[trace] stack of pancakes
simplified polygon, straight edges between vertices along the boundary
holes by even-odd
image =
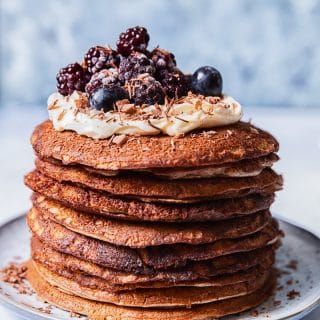
[[[32,233],[32,260],[29,264],[29,280],[40,297],[67,310],[88,315],[93,319],[202,319],[236,313],[258,305],[270,295],[274,285],[273,263],[281,235],[277,223],[271,216],[269,209],[274,199],[274,193],[282,187],[282,178],[270,168],[277,159],[278,143],[270,134],[244,122],[211,130],[201,130],[176,138],[162,135],[96,140],[69,131],[57,132],[49,120],[34,129],[32,144],[37,156],[35,170],[26,176],[25,182],[34,192],[32,198],[33,206],[26,218]]]

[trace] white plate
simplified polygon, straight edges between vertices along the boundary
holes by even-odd
[[[300,319],[313,310],[316,306],[320,304],[320,239],[305,230],[285,222],[280,222],[280,225],[286,236],[283,241],[283,245],[279,251],[277,257],[277,267],[281,270],[286,272],[282,273],[278,285],[281,289],[277,290],[275,296],[270,298],[269,300],[256,309],[258,312],[258,317],[253,315],[249,312],[226,318],[229,320],[233,319],[240,320],[248,320],[265,319],[269,320],[288,319]],[[0,300],[4,305],[17,313],[22,319],[50,319],[54,320],[75,319],[79,318],[71,318],[69,313],[53,307],[50,314],[46,314],[39,311],[38,308],[45,308],[49,305],[38,300],[35,295],[31,296],[20,294],[8,284],[0,281]],[[0,226],[0,269],[18,257],[21,257],[21,261],[28,259],[30,254],[29,245],[29,238],[30,236],[25,223],[23,216]],[[290,290],[298,291],[301,295],[292,300],[288,299],[287,295]],[[297,260],[297,270],[292,270],[288,265],[293,260]],[[273,301],[281,301],[281,305],[275,305]]]

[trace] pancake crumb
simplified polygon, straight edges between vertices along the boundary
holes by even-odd
[[[50,306],[36,308],[37,310],[43,313],[50,314],[52,313],[52,306],[48,305]]]
[[[1,274],[1,280],[5,282],[10,284],[14,288],[21,294],[31,295],[34,293],[33,291],[28,285],[26,281],[26,274],[27,268],[25,264],[19,264],[14,262],[10,262],[7,266],[0,270]]]
[[[80,318],[83,317],[79,314],[71,311],[69,314],[70,317],[76,318]]]
[[[293,270],[297,270],[298,261],[296,260],[290,260],[288,264],[287,263],[286,268],[292,269]]]
[[[300,292],[293,290],[292,290],[288,292],[287,295],[288,300],[292,300],[296,298],[296,297],[300,297]]]
[[[279,300],[274,300],[273,302],[273,306],[276,307],[280,305],[281,305],[282,302]]]
[[[258,317],[259,313],[256,309],[252,309],[254,310],[251,310],[250,314],[252,315],[250,316],[257,317]]]

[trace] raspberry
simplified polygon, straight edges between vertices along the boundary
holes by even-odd
[[[137,105],[145,104],[150,105],[157,103],[162,104],[164,100],[165,93],[160,83],[154,79],[154,78],[147,74],[139,75],[137,79],[131,79],[127,85],[131,100]]]
[[[120,80],[123,84],[131,79],[136,78],[140,74],[148,73],[152,76],[155,72],[155,68],[153,63],[152,60],[148,59],[146,55],[142,54],[143,53],[133,52],[129,57],[125,58],[120,62],[119,71],[119,78]]]
[[[165,69],[166,70],[171,70],[175,68],[176,67],[176,63],[175,56],[170,52],[165,50],[158,47],[157,47],[150,53],[150,57],[154,64],[157,70],[157,71]]]
[[[76,90],[80,91],[84,91],[86,82],[86,76],[85,72],[82,67],[79,63],[68,64],[65,68],[60,69],[56,77],[57,83],[57,88],[60,94],[66,96],[70,94],[72,94],[72,92]]]
[[[133,52],[135,51],[140,52],[145,52],[150,38],[146,28],[138,26],[135,26],[137,27],[127,29],[126,32],[121,33],[119,37],[119,39],[117,43],[117,51],[124,56],[128,56],[129,55]]]
[[[87,84],[85,88],[85,90],[88,94],[89,96],[95,91],[99,88],[104,87],[108,87],[121,84],[120,83],[118,78],[118,74],[117,69],[110,68],[112,69],[104,69],[99,72],[95,73]]]
[[[162,75],[161,83],[167,96],[171,98],[175,98],[177,99],[183,96],[187,95],[188,92],[190,88],[190,81],[181,71],[177,70],[176,70],[172,72],[163,72]]]
[[[103,69],[114,68],[118,67],[119,65],[119,57],[116,52],[109,47],[95,46],[97,47],[91,47],[86,54],[84,58],[84,63],[87,68],[88,72],[91,74],[98,72]]]

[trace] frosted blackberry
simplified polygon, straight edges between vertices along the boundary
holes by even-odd
[[[142,75],[135,79],[131,79],[127,85],[128,90],[131,95],[131,99],[136,105],[140,105],[144,104],[151,105],[156,103],[160,104],[164,103],[164,99],[165,93],[160,83],[152,77],[148,75]]]
[[[86,82],[86,76],[85,72],[82,67],[79,63],[68,64],[65,68],[60,69],[56,77],[57,83],[57,88],[60,94],[66,96],[71,94],[76,90],[80,91],[84,91]]]
[[[99,72],[94,74],[86,85],[85,90],[88,94],[89,96],[95,91],[99,88],[104,87],[110,87],[116,85],[120,85],[120,82],[118,78],[118,74],[117,69],[110,68],[112,69],[104,69]]]
[[[84,58],[84,62],[87,69],[90,74],[93,74],[103,69],[114,68],[118,67],[119,65],[119,57],[116,52],[109,47],[96,46],[89,49]]]
[[[177,70],[173,71],[175,72],[163,72],[162,75],[161,83],[167,96],[171,98],[175,98],[177,99],[183,96],[187,95],[188,92],[190,88],[190,81],[181,71]]]
[[[136,53],[132,53],[129,57],[125,58],[120,62],[119,71],[119,78],[120,80],[123,84],[131,79],[136,78],[140,74],[148,73],[149,75],[153,76],[155,72],[155,68],[153,63],[152,60],[148,59],[147,56],[141,53],[135,52]]]
[[[163,49],[157,47],[150,53],[150,57],[154,64],[157,70],[157,71],[162,70],[171,70],[175,68],[176,66],[176,62],[174,54],[170,52]]]
[[[126,56],[130,55],[131,53],[135,51],[140,52],[145,52],[150,38],[146,28],[138,26],[134,27],[126,30],[126,32],[121,33],[119,37],[119,39],[117,43],[117,50],[121,55]]]

